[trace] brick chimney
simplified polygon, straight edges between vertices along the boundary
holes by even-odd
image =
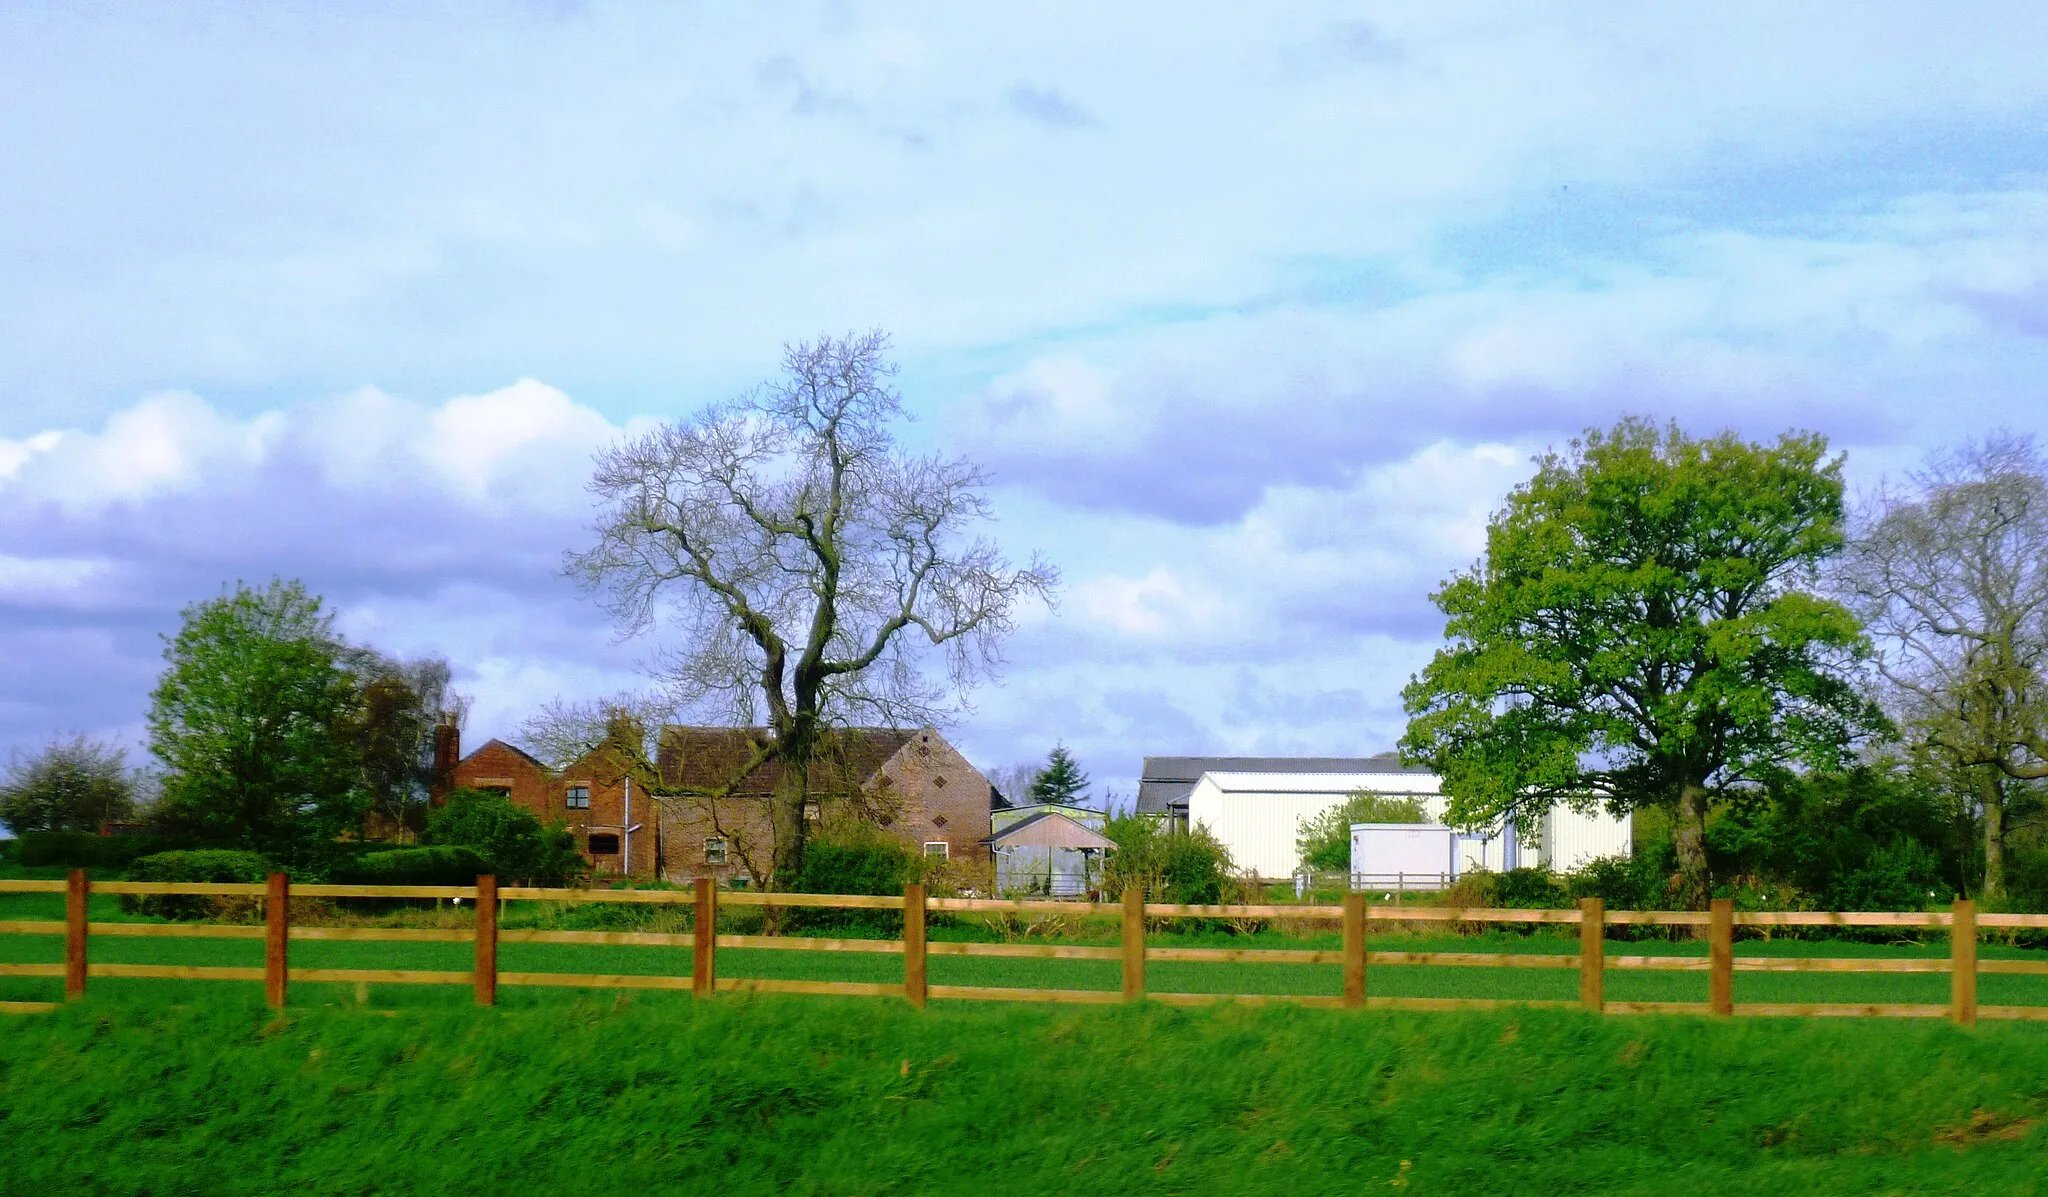
[[[443,721],[435,725],[433,743],[433,770],[430,788],[430,804],[437,806],[442,804],[453,787],[455,769],[461,755],[459,730],[453,721]]]

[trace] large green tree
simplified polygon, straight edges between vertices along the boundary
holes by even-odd
[[[166,828],[206,842],[255,850],[281,860],[300,860],[345,830],[357,829],[367,802],[359,752],[350,732],[360,695],[322,602],[297,582],[273,581],[262,590],[239,584],[233,593],[186,607],[180,631],[165,646],[166,669],[153,694],[149,723],[152,750],[165,769],[157,816]]]
[[[127,818],[134,810],[135,786],[121,747],[82,736],[52,743],[31,756],[14,758],[5,782],[0,784],[0,822],[16,833],[41,831],[98,832],[104,823]]]
[[[1549,452],[1489,524],[1485,558],[1436,592],[1449,643],[1403,692],[1411,722],[1401,744],[1404,757],[1438,770],[1451,800],[1448,819],[1464,824],[1533,817],[1555,801],[1601,802],[1616,813],[1649,806],[1669,811],[1688,901],[1703,905],[1710,892],[1703,838],[1705,815],[1719,793],[1783,773],[1793,763],[1835,768],[1856,738],[1882,726],[1882,717],[1852,682],[1851,665],[1866,645],[1852,612],[1803,588],[1844,541],[1840,463],[1817,434],[1786,434],[1770,445],[1751,444],[1730,433],[1697,440],[1679,429],[1627,418],[1610,431],[1590,430],[1565,453]]]

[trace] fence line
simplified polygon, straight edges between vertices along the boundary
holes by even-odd
[[[0,964],[0,976],[63,977],[66,1000],[83,998],[90,978],[262,981],[269,1006],[284,1007],[291,982],[469,985],[479,1005],[494,1005],[499,985],[685,990],[700,998],[727,991],[901,997],[920,1009],[929,998],[1091,1004],[1152,1000],[1182,1005],[1231,1001],[1410,1010],[1577,1005],[1597,1013],[1949,1018],[1964,1027],[1986,1019],[2048,1020],[2048,1007],[1979,1006],[1978,974],[2048,975],[2048,961],[1978,960],[1980,927],[2048,927],[2048,915],[1979,915],[1969,899],[1944,912],[1735,912],[1728,900],[1715,900],[1708,912],[1606,911],[1600,899],[1582,899],[1577,909],[1369,908],[1361,893],[1348,894],[1341,905],[1185,905],[1145,902],[1135,890],[1116,903],[930,898],[913,882],[902,896],[721,892],[705,877],[690,891],[594,891],[496,885],[495,877],[480,876],[474,886],[293,885],[279,872],[262,884],[95,882],[74,869],[66,881],[0,881],[0,893],[64,893],[64,920],[0,920],[0,934],[64,936],[62,964]],[[1951,948],[1948,959],[1733,957],[1733,929],[1744,925],[1948,928]],[[1733,1000],[1734,972],[1950,973],[1949,1004],[1738,1003]],[[1371,968],[1403,965],[1578,970],[1579,1001],[1381,997],[1367,992]],[[1579,924],[1577,953],[1486,953],[1367,951],[1365,930],[1373,922]],[[1344,972],[1340,995],[1257,995],[1147,992],[1146,964],[1152,962],[1339,964]],[[925,930],[928,911],[1116,915],[1122,925],[1120,946],[930,942]],[[1335,920],[1343,926],[1341,950],[1147,947],[1144,937],[1147,918]],[[692,906],[695,926],[687,933],[499,929],[499,906],[508,900],[618,901]],[[475,929],[293,927],[288,920],[292,896],[475,899]],[[929,984],[926,961],[932,955],[1120,962],[1121,988],[1100,991]],[[496,961],[500,942],[692,948],[690,976],[503,972]],[[904,936],[896,941],[716,933],[718,905],[893,910],[904,913]],[[715,959],[720,948],[901,954],[902,983],[779,980],[720,977]],[[266,911],[263,927],[89,922],[86,909],[92,894],[261,897]],[[310,940],[474,943],[474,968],[462,971],[291,967],[290,943]],[[263,968],[89,963],[88,942],[95,936],[263,939]],[[1609,1002],[1603,992],[1609,970],[1705,971],[1710,983],[1706,1002]],[[1606,928],[1629,925],[1706,926],[1706,958],[1607,954]],[[0,1002],[0,1014],[54,1010],[56,1002]]]

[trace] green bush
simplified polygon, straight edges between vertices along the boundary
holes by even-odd
[[[1672,881],[1676,871],[1676,862],[1668,844],[1657,843],[1646,846],[1633,855],[1621,854],[1591,859],[1566,878],[1569,896],[1574,899],[1592,897],[1601,899],[1608,910],[1654,910],[1670,908],[1674,895]]]
[[[1214,904],[1224,901],[1226,890],[1234,895],[1239,888],[1229,852],[1206,828],[1198,825],[1191,831],[1179,831],[1143,815],[1122,815],[1107,819],[1102,833],[1118,845],[1104,864],[1103,889],[1106,896],[1115,897],[1134,884],[1152,901],[1186,904]]]
[[[102,835],[86,832],[25,832],[18,839],[19,864],[31,867],[61,867],[112,870],[123,869],[138,858],[167,850],[171,845],[159,837]]]
[[[2009,856],[2006,863],[2007,905],[2014,912],[2048,912],[2048,849],[2028,852],[2016,852]]]
[[[926,860],[900,839],[861,820],[849,819],[822,826],[805,844],[803,867],[785,888],[791,892],[901,896],[908,882],[925,879]],[[893,933],[901,929],[901,915],[892,911],[805,908],[784,915],[785,927],[863,927],[883,933]]]
[[[572,834],[561,820],[544,826],[536,816],[503,795],[470,789],[453,790],[441,807],[430,812],[424,841],[430,846],[467,847],[480,856],[502,884],[556,885],[588,875],[588,866]]]
[[[477,876],[492,872],[489,862],[473,848],[460,845],[437,845],[370,852],[336,864],[328,873],[330,880],[342,884],[385,885],[429,885],[466,886],[475,884]]]
[[[202,849],[166,851],[134,860],[127,869],[126,879],[138,881],[185,883],[264,883],[272,865],[260,854],[238,850]],[[172,919],[193,919],[217,917],[255,909],[256,900],[200,895],[122,895],[121,903],[124,910]]]

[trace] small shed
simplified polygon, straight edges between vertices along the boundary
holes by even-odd
[[[1115,842],[1059,811],[1041,811],[1016,821],[986,839],[996,862],[998,891],[1005,893],[1042,893],[1058,897],[1086,895],[1101,855],[1115,848]]]

